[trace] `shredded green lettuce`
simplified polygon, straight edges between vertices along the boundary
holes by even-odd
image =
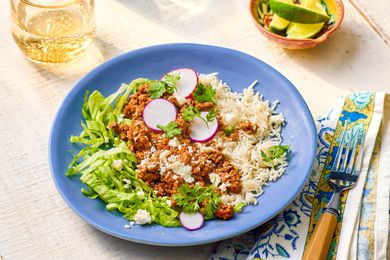
[[[137,163],[136,157],[129,149],[126,143],[120,140],[112,130],[108,128],[108,124],[112,122],[117,122],[122,113],[129,96],[139,85],[150,82],[148,79],[141,78],[133,81],[128,85],[124,84],[117,91],[106,98],[98,91],[93,91],[90,96],[88,91],[85,95],[82,113],[84,119],[81,123],[83,130],[78,136],[70,136],[70,143],[79,143],[85,146],[74,157],[68,168],[67,176],[80,174],[80,180],[84,183],[86,187],[81,189],[82,194],[91,199],[99,198],[106,203],[106,209],[110,211],[115,210],[122,212],[127,219],[132,220],[139,209],[147,210],[150,214],[152,218],[152,222],[166,226],[180,226],[178,219],[178,212],[170,207],[167,203],[168,197],[157,197],[149,186],[141,180],[137,178],[137,174],[135,170]]]

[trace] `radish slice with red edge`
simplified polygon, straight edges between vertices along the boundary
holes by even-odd
[[[198,83],[198,77],[197,73],[193,70],[188,68],[181,68],[172,71],[166,74],[177,74],[181,77],[180,78],[177,83],[177,94],[179,97],[186,98],[190,98],[196,87]],[[162,79],[163,81],[165,76],[165,74]]]
[[[189,213],[181,212],[179,215],[180,222],[183,226],[184,227],[189,230],[192,231],[199,229],[202,227],[204,222],[204,218],[202,214],[198,212],[194,213]]]
[[[208,124],[198,117],[196,117],[191,121],[189,129],[189,134],[190,140],[194,141],[195,142],[206,142],[212,139],[216,134],[218,130],[218,121],[216,117],[215,116],[213,121],[208,123]],[[205,119],[208,112],[204,111],[200,113],[201,117]]]
[[[162,130],[158,128],[158,125],[162,125],[165,126],[169,123],[176,120],[177,114],[177,110],[174,104],[167,100],[162,98],[158,98],[153,100],[146,105],[143,112],[143,119],[146,124],[152,131],[157,132],[161,132]]]

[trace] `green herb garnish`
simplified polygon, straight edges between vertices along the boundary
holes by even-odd
[[[167,90],[166,88],[166,84],[164,82],[158,81],[152,81],[150,87],[148,91],[149,96],[154,99],[156,98],[160,98]]]
[[[178,125],[177,123],[172,121],[165,126],[161,125],[157,125],[158,128],[164,131],[164,132],[168,138],[172,138],[177,135],[180,135],[182,133],[182,129],[178,127]]]
[[[200,83],[199,83],[196,88],[193,94],[195,100],[201,103],[208,102],[216,103],[215,97],[216,91],[210,85],[206,86]]]
[[[196,185],[192,188],[186,183],[179,187],[177,192],[174,196],[175,201],[177,205],[181,207],[184,212],[189,213],[194,213],[200,211],[204,215],[206,219],[214,218],[215,216],[214,214],[218,207],[221,202],[220,197],[218,193],[214,191],[214,186],[205,187],[201,187]]]
[[[201,118],[200,111],[199,109],[191,105],[184,110],[183,115],[183,119],[188,122],[192,121],[194,117],[198,117]]]
[[[202,117],[199,109],[191,105],[189,105],[184,111],[182,115],[183,115],[183,119],[188,122],[192,121],[195,117],[197,117],[204,121],[208,127],[208,125],[209,122],[213,122],[215,117],[215,110],[213,109],[209,111],[206,115],[206,119]]]
[[[262,158],[265,162],[270,163],[274,168],[274,160],[282,157],[282,155],[288,152],[290,146],[288,145],[282,146],[284,145],[277,145],[270,147],[268,150],[271,154],[269,157],[262,149],[261,154]]]
[[[152,81],[149,88],[148,93],[151,98],[156,99],[154,98],[159,98],[165,94],[166,92],[170,94],[173,94],[177,87],[177,83],[180,78],[181,77],[177,74],[167,74],[162,81]]]
[[[172,94],[177,87],[177,83],[180,79],[181,78],[179,74],[168,74],[166,75],[165,75],[162,81],[166,83],[168,87],[167,90],[168,93]]]
[[[234,126],[229,126],[225,128],[224,132],[227,137],[228,137],[234,132],[235,128]]]
[[[216,113],[214,109],[211,109],[206,115],[206,121],[209,122],[213,122],[215,118],[215,113]]]

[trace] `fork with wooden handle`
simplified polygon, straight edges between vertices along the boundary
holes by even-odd
[[[339,144],[337,153],[333,163],[328,181],[334,190],[331,199],[325,208],[316,225],[313,233],[308,244],[305,249],[302,260],[321,260],[326,259],[333,236],[339,214],[340,193],[345,190],[352,188],[356,184],[362,163],[364,142],[364,132],[361,128],[353,127],[350,131],[350,137],[348,143],[346,139],[347,126],[345,129]],[[358,147],[359,139],[361,140],[359,150]]]

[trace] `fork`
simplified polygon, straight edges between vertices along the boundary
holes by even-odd
[[[338,147],[338,151],[334,160],[328,180],[333,189],[333,194],[330,201],[324,209],[315,227],[315,229],[301,259],[306,260],[326,259],[340,212],[339,213],[340,195],[342,191],[353,188],[357,182],[361,167],[363,155],[363,151],[365,135],[363,131],[355,126],[350,131],[351,134],[348,142],[346,142],[346,138],[347,126],[346,126]],[[357,148],[360,134],[362,136],[358,153]]]

